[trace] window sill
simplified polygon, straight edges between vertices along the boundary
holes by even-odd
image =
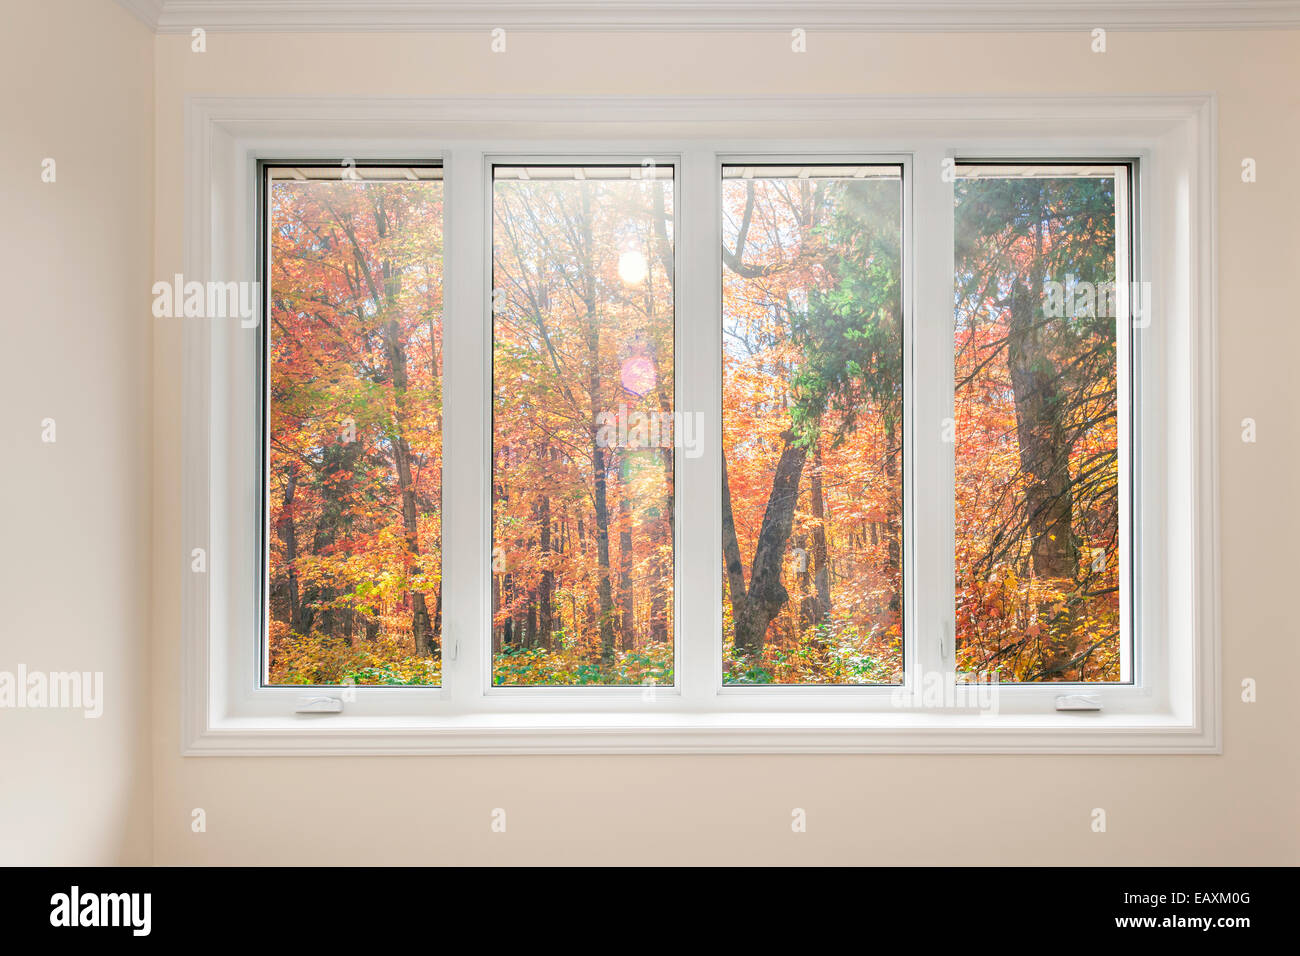
[[[364,755],[643,753],[1134,753],[1218,754],[1222,746],[1213,730],[1170,714],[1053,713],[1026,715],[923,712],[842,712],[623,714],[565,712],[464,715],[449,717],[369,717],[326,715],[271,718],[223,718],[190,737],[183,755]]]

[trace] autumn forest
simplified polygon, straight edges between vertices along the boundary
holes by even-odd
[[[674,167],[646,165],[494,166],[491,187],[491,679],[496,685],[671,685],[680,640],[676,624],[679,466],[698,410],[677,408],[677,334],[679,315]],[[905,409],[904,171],[899,165],[722,166],[720,188],[721,527],[721,675],[730,684],[892,684],[902,680],[908,624],[904,617],[906,444],[915,423]],[[267,481],[269,603],[264,676],[269,684],[440,684],[443,648],[442,474],[460,466],[442,455],[444,186],[439,168],[369,167],[353,173],[268,166]],[[959,167],[954,185],[953,419],[939,424],[954,453],[957,670],[1002,681],[1117,681],[1126,678],[1121,632],[1121,464],[1123,312],[1123,167]]]

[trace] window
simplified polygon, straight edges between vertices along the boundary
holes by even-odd
[[[831,684],[899,683],[902,675],[902,477],[903,473],[902,170],[893,166],[731,166],[722,167],[723,265],[722,353],[723,521],[725,658],[726,683]]]
[[[493,683],[533,685],[673,684],[674,400],[673,169],[650,162],[639,166],[496,166],[493,170]]]
[[[189,128],[186,272],[211,283],[263,282],[260,321],[186,320],[185,503],[186,573],[183,736],[186,753],[338,753],[902,751],[1214,752],[1218,745],[1211,123],[1202,98],[1016,102],[967,98],[904,104],[871,99],[581,104],[483,104],[471,119],[456,102],[364,104],[324,97],[304,119],[291,103],[196,99]],[[500,125],[508,140],[473,136]]]
[[[266,166],[269,321],[265,323],[268,385],[267,546],[269,604],[265,652],[267,684],[440,684],[441,638],[440,540],[441,534],[442,190],[441,169],[354,165],[330,168]]]
[[[1128,274],[1129,166],[992,164],[958,166],[956,189],[956,338],[955,385],[957,626],[958,670],[1007,681],[1119,682],[1131,680],[1128,632],[1121,610],[1127,599],[1130,542],[1121,511],[1122,481],[1130,458],[1120,409],[1129,406],[1120,372],[1128,368],[1129,329],[1133,321]]]

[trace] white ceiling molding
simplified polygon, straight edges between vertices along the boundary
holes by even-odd
[[[1097,27],[1124,30],[1300,29],[1300,0],[810,0],[800,3],[781,0],[462,0],[116,0],[159,33],[188,33],[194,28],[230,32],[362,32],[463,31],[496,28],[564,32],[582,30],[740,31],[802,28],[810,30],[853,30],[875,32],[991,32],[1089,30]]]
[[[164,10],[165,0],[117,0],[118,4],[130,12],[157,32]]]

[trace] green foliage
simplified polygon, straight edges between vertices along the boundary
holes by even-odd
[[[578,652],[572,649],[552,650],[541,648],[509,648],[494,655],[493,685],[527,685],[554,684],[583,686],[644,685],[671,686],[674,678],[672,646],[668,644],[649,642],[642,648],[627,652],[619,651],[612,666],[607,669],[591,661],[591,652]]]
[[[901,218],[901,191],[896,181],[831,182],[824,190],[829,219],[813,231],[813,238],[824,242],[827,250],[822,266],[831,284],[807,290],[807,310],[791,310],[791,334],[803,358],[791,381],[791,391],[796,400],[790,410],[792,424],[801,441],[808,444],[828,419],[827,412],[836,412],[831,442],[834,447],[857,428],[861,415],[880,415],[892,422],[901,420],[902,383],[901,264],[899,225]]]
[[[828,621],[803,630],[793,644],[768,644],[759,658],[728,656],[724,662],[724,683],[729,685],[811,683],[846,684],[896,683],[901,679],[901,667],[892,661],[901,660],[901,643],[878,632],[865,633],[854,624]]]

